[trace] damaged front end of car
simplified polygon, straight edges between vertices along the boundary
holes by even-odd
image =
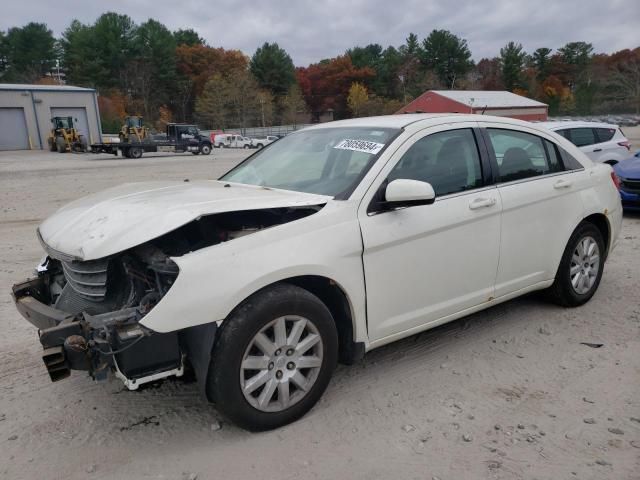
[[[303,218],[320,210],[323,205],[303,206],[229,212],[204,215],[145,243],[99,259],[85,260],[54,250],[38,235],[47,255],[36,269],[37,276],[12,286],[12,294],[17,308],[24,318],[38,328],[43,361],[52,381],[68,378],[72,370],[84,370],[95,380],[105,380],[112,372],[131,390],[137,389],[140,385],[171,376],[182,376],[186,365],[191,365],[203,391],[218,319],[204,319],[201,325],[161,333],[144,326],[141,321],[166,295],[181,273],[177,264],[172,260],[202,249],[255,233],[261,230]]]
[[[48,255],[37,268],[38,276],[13,286],[12,292],[17,308],[24,317],[39,329],[39,338],[44,350],[42,358],[52,381],[61,380],[69,376],[71,370],[86,370],[95,380],[104,380],[112,370],[131,389],[137,389],[140,384],[173,375],[180,376],[185,371],[177,332],[158,334],[138,323],[167,292],[178,275],[178,267],[167,255],[152,245],[147,244],[123,253],[99,260],[81,261],[49,250]]]

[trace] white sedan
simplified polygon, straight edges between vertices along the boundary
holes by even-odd
[[[17,309],[40,330],[44,362],[53,381],[67,377],[71,370],[85,370],[98,381],[113,373],[130,389],[192,368],[203,393],[223,414],[247,430],[271,429],[298,419],[316,403],[328,385],[337,360],[350,364],[377,347],[536,290],[546,290],[557,303],[569,307],[582,305],[594,295],[620,230],[622,210],[611,166],[593,163],[569,141],[535,124],[490,116],[422,114],[365,118],[323,124],[293,133],[248,158],[217,181],[130,183],[77,200],[42,222],[37,232],[47,255],[34,278],[13,286]]]

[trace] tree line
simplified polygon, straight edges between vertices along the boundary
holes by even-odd
[[[54,84],[60,82],[97,89],[104,131],[117,131],[124,115],[141,115],[160,130],[168,121],[195,122],[206,128],[232,128],[296,123],[305,117],[317,118],[330,110],[335,118],[393,113],[428,89],[508,90],[547,103],[552,115],[640,112],[640,46],[609,54],[595,53],[592,44],[582,41],[569,43],[557,49],[542,47],[528,54],[518,42],[510,41],[493,57],[474,62],[466,40],[446,30],[433,30],[422,40],[412,32],[399,47],[372,44],[352,47],[339,56],[296,69],[289,54],[276,43],[264,43],[249,57],[240,51],[211,46],[193,29],[171,30],[152,18],[138,25],[127,15],[111,12],[101,15],[92,25],[73,20],[58,39],[45,24],[33,22],[0,33],[0,82]]]

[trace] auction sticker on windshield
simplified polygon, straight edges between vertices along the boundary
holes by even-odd
[[[348,139],[344,139],[332,148],[338,149],[355,151],[367,153],[372,154],[377,154],[384,146],[384,144],[363,140]]]

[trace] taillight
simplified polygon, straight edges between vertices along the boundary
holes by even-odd
[[[617,145],[627,148],[628,151],[630,151],[631,145],[632,144],[628,141],[622,141],[617,143],[619,144]]]
[[[618,189],[619,191],[621,184],[621,182],[619,178],[616,174],[616,173],[612,171],[611,174],[611,178],[617,190]]]

